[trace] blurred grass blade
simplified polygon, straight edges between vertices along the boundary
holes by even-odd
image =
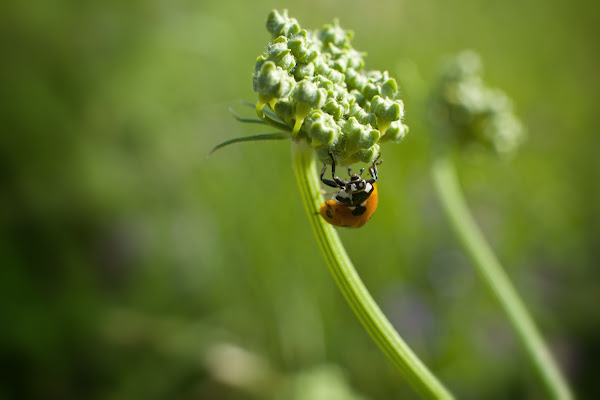
[[[374,341],[412,387],[417,392],[425,399],[453,399],[452,395],[428,369],[401,338],[375,302],[360,278],[345,250],[334,227],[323,220],[317,212],[322,201],[320,193],[320,183],[313,149],[304,144],[292,143],[293,164],[303,204],[315,237],[337,285],[349,305],[365,329]]]
[[[208,154],[209,156],[217,150],[232,144],[242,142],[258,141],[275,140],[290,139],[290,134],[283,132],[276,132],[278,133],[262,134],[236,138],[225,141],[215,146]]]

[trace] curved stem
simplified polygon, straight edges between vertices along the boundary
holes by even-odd
[[[317,212],[321,204],[320,185],[314,155],[314,151],[305,145],[292,143],[293,163],[298,185],[306,212],[316,239],[337,285],[348,303],[357,316],[363,326],[380,348],[416,391],[425,399],[453,399],[452,395],[446,389],[418,358],[401,338],[373,300],[353,266],[334,228],[323,220]]]
[[[449,152],[439,152],[432,165],[432,174],[436,190],[448,219],[463,249],[470,258],[483,281],[496,297],[511,323],[552,399],[558,399],[565,400],[573,398],[568,386],[561,374],[541,336],[505,272],[481,233],[465,202]]]

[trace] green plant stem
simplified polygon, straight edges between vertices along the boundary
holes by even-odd
[[[302,200],[315,237],[337,285],[348,303],[364,327],[375,342],[417,392],[425,399],[452,399],[453,397],[448,391],[416,356],[398,334],[377,305],[362,282],[347,254],[333,226],[325,222],[317,213],[322,201],[320,191],[320,184],[313,150],[304,144],[292,143],[293,164]]]
[[[485,240],[465,202],[449,152],[439,152],[432,162],[432,174],[436,190],[448,219],[463,249],[470,258],[483,281],[496,297],[516,332],[535,368],[539,374],[551,398],[565,400],[573,398],[568,386],[561,374],[542,338],[535,326],[525,307],[493,252]]]

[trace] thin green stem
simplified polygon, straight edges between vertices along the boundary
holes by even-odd
[[[568,400],[573,398],[569,388],[526,309],[498,260],[484,238],[467,206],[459,184],[455,169],[448,152],[439,152],[432,165],[432,173],[435,187],[449,221],[463,249],[470,258],[483,281],[496,297],[516,332],[534,366],[552,399]]]
[[[292,143],[293,164],[302,200],[315,237],[337,285],[348,303],[364,327],[379,347],[416,391],[425,399],[452,399],[453,397],[449,392],[416,356],[398,334],[377,305],[362,282],[347,254],[334,228],[323,220],[317,213],[321,203],[320,184],[313,150],[305,145]]]

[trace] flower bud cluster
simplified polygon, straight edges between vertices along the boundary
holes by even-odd
[[[524,138],[524,130],[521,123],[514,114],[511,100],[503,91],[487,87],[482,80],[481,75],[482,66],[479,56],[472,51],[467,50],[460,53],[445,64],[442,70],[440,83],[435,91],[432,99],[436,121],[451,138],[461,143],[479,143],[501,154],[510,154],[521,144]]]
[[[336,22],[314,32],[302,29],[294,18],[289,18],[285,9],[282,14],[274,10],[269,14],[266,25],[273,38],[266,52],[257,58],[254,79],[254,89],[258,94],[257,113],[264,119],[263,108],[267,106],[290,128],[294,141],[305,141],[316,150],[317,155],[322,162],[331,163],[330,153],[334,156],[336,163],[346,165],[361,162],[370,163],[379,155],[379,142],[390,141],[400,142],[409,129],[402,122],[404,111],[403,101],[399,99],[396,81],[386,72],[364,70],[363,54],[353,49],[351,44],[352,32],[343,30]]]

